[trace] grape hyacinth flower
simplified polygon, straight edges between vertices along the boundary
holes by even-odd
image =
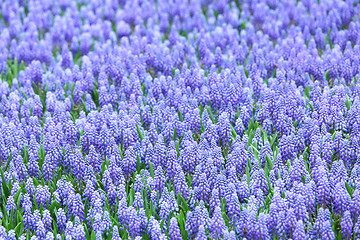
[[[216,207],[211,222],[210,230],[211,234],[214,239],[221,238],[223,235],[224,231],[226,228],[224,221],[222,216],[220,207]]]

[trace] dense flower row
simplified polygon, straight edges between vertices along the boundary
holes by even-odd
[[[360,127],[360,4],[357,0],[258,0],[189,0],[128,1],[122,0],[4,0],[0,5],[0,165],[0,239],[76,239],[199,239],[358,239],[360,235]]]

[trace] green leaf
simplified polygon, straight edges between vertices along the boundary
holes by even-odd
[[[175,141],[177,136],[176,127],[174,127],[173,141]]]
[[[230,227],[230,220],[226,213],[227,212],[222,212],[222,216],[224,220],[227,227]]]
[[[23,227],[22,226],[22,222],[19,222],[15,228],[14,230],[17,236],[21,236],[21,234],[23,231],[22,232]]]
[[[179,197],[183,207],[186,213],[187,212],[190,210],[189,207],[189,206],[186,201],[180,193],[178,193],[178,197]]]
[[[258,148],[253,145],[251,145],[252,148],[255,156],[258,160],[259,159],[258,155],[259,157],[259,150],[257,149]]]
[[[54,212],[55,207],[58,205],[56,201],[57,200],[53,200],[51,205],[49,209],[51,211],[49,212]]]
[[[3,170],[1,167],[0,170],[2,181],[1,180],[2,184],[2,188],[1,191],[2,189],[2,194],[3,196],[7,196],[9,194],[7,193],[8,189],[7,182],[6,182]]]
[[[152,178],[154,178],[154,174],[152,161],[151,163],[150,161],[149,167],[150,173]]]
[[[330,79],[329,74],[329,70],[328,69],[325,73],[325,78],[328,82]]]
[[[165,223],[165,218],[163,218],[160,224],[160,228],[163,229],[164,221]]]
[[[211,120],[214,125],[215,123],[215,119],[210,107],[208,105],[207,107],[207,111]]]
[[[348,112],[350,110],[351,106],[351,101],[346,93],[346,100],[345,104],[347,108]]]
[[[308,172],[310,172],[308,161],[308,154],[307,153],[308,147],[306,147],[303,153],[304,160],[304,164]]]
[[[241,30],[242,29],[246,29],[246,25],[247,21],[243,21],[240,25]],[[239,7],[240,7],[240,6],[239,5]]]
[[[221,210],[222,212],[226,212],[226,202],[225,198],[222,198],[221,201]]]
[[[143,188],[141,192],[142,194],[142,199],[144,199],[144,209],[148,209],[149,207],[148,198],[147,191],[144,189]]]
[[[178,222],[182,237],[182,239],[186,239],[188,238],[188,234],[186,230],[185,229],[185,219],[186,219],[182,210],[179,215],[180,216],[174,216],[177,218]]]
[[[12,229],[14,226],[14,220],[13,222],[14,216],[14,210],[12,206],[11,210],[10,214],[11,212],[10,219],[9,218],[11,227]]]
[[[267,152],[265,158],[267,163],[268,163],[269,168],[271,171],[273,167],[273,163],[269,155],[268,156]]]
[[[17,211],[17,218],[18,222],[22,222],[23,220],[23,218],[21,213],[18,209]]]
[[[312,111],[314,111],[314,107],[312,105],[310,101],[309,104],[309,105]]]
[[[250,179],[251,179],[249,166],[250,164],[248,159],[248,164],[246,166],[246,173],[248,186],[250,183]]]
[[[264,143],[267,141],[270,143],[267,135],[266,131],[264,131],[262,127],[260,127],[262,135],[262,139]]]
[[[137,131],[141,140],[143,140],[143,136],[138,124],[136,122]]]
[[[244,71],[247,78],[249,78],[249,74],[246,68],[244,66]],[[244,63],[244,65],[246,65],[248,61],[248,58],[247,58]]]
[[[230,125],[232,133],[232,137],[235,138],[236,138],[237,135],[235,130],[233,126],[232,125],[231,123]]]
[[[182,123],[184,121],[183,118],[182,114],[180,110],[178,110],[178,113],[179,119]]]
[[[269,174],[269,167],[267,161],[265,161],[265,165],[264,170],[265,177],[267,177]]]
[[[92,231],[91,234],[91,240],[96,240],[96,235],[94,231]]]
[[[7,171],[7,169],[11,160],[12,153],[11,155],[11,152],[8,158],[7,162],[3,170],[3,171]]]
[[[13,74],[14,72],[14,77],[17,78],[18,74],[18,62],[16,57],[14,60],[14,63],[11,65],[12,69]]]
[[[345,181],[345,185],[348,192],[351,197],[352,197],[352,195],[354,191],[354,189],[350,187],[348,183],[346,182]]]
[[[291,164],[289,159],[287,162],[287,169],[290,169]]]
[[[276,67],[273,72],[273,78],[275,78],[276,77],[277,69]]]
[[[132,204],[134,200],[135,192],[133,188],[130,190],[129,197],[129,205],[133,205]]]
[[[336,135],[336,131],[334,131],[334,133],[332,135],[332,141],[334,141]]]
[[[278,136],[278,135],[277,131],[271,138],[270,141],[270,145],[272,149],[274,148],[274,144]]]
[[[204,110],[203,107],[202,103],[200,103],[199,108],[200,112],[200,116],[201,116]]]
[[[24,69],[25,71],[25,66],[24,61],[21,61],[20,68],[19,69],[23,71]]]

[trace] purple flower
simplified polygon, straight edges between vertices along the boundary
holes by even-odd
[[[163,171],[161,166],[160,167],[159,165],[155,171],[154,178],[156,190],[161,194],[165,187],[165,178],[163,174]]]
[[[93,218],[93,222],[94,220],[92,227],[93,231],[97,233],[99,233],[97,232],[103,233],[104,229],[103,228],[102,218],[102,214],[98,212],[98,214],[97,212]]]
[[[121,240],[119,233],[118,227],[115,225],[112,230],[112,238],[110,239],[115,240]]]
[[[125,22],[123,21],[121,21],[116,24],[116,32],[117,34],[119,39],[125,36],[126,36],[130,35],[131,31],[131,29],[129,25]]]
[[[28,172],[21,156],[19,156],[21,155],[17,156],[15,164],[16,169],[17,173],[17,177],[18,176],[20,181],[26,181],[24,180],[28,178]]]
[[[46,230],[42,221],[41,220],[37,222],[36,225],[36,237],[40,240],[45,240],[46,236]]]
[[[14,201],[14,198],[11,194],[7,199],[6,210],[8,213],[10,218],[11,214],[13,214],[15,217],[15,214],[17,207]]]
[[[241,209],[239,201],[237,196],[236,193],[232,193],[230,196],[230,198],[227,198],[226,206],[227,214],[229,218],[231,221],[235,221],[239,219],[239,215],[241,211]]]
[[[41,187],[43,186],[38,185],[36,189],[35,198],[38,205],[40,207],[41,203],[44,207],[47,207],[51,202],[50,203],[50,198],[51,194],[49,190],[49,187],[47,186]]]
[[[152,216],[151,215],[149,222],[148,230],[150,237],[150,239],[160,239],[161,235],[161,230],[159,222]]]
[[[325,221],[323,225],[323,227],[321,233],[322,239],[328,239],[332,240],[335,239],[335,235],[332,229],[331,223],[329,221]]]
[[[260,213],[258,217],[258,223],[259,231],[258,229],[259,237],[262,239],[269,239],[269,233],[267,223],[268,219],[268,215],[263,214],[265,213]]]
[[[317,198],[320,204],[329,204],[330,202],[330,185],[328,179],[326,175],[322,175],[317,184],[316,193]]]
[[[130,206],[128,210],[129,214],[129,232],[130,236],[134,238],[135,237],[139,235],[140,235],[141,227],[141,223],[138,215],[136,209],[131,206]]]
[[[230,143],[231,135],[231,131],[229,119],[227,114],[226,113],[222,113],[219,117],[218,126],[218,132],[220,135],[221,140],[224,146],[226,146]]]
[[[306,239],[306,235],[303,222],[301,221],[303,220],[299,220],[296,225],[295,231],[294,231],[293,235],[293,239],[296,240],[304,240]]]
[[[293,233],[296,227],[297,222],[294,209],[290,208],[286,214],[286,221],[285,219],[286,225],[286,231],[288,236],[294,235],[293,234]]]
[[[68,238],[72,238],[76,229],[71,221],[68,221],[66,224],[65,234],[64,234],[66,239]]]
[[[69,216],[75,216],[79,217],[83,222],[84,218],[84,205],[81,199],[81,195],[79,194],[73,194],[69,197],[70,199],[68,205],[69,206],[68,213]]]
[[[74,228],[73,233],[74,239],[79,240],[85,240],[86,238],[85,231],[83,225],[78,225],[78,226]]]
[[[296,199],[295,206],[295,215],[298,221],[299,220],[303,220],[301,221],[306,222],[308,220],[309,216],[307,212],[306,204],[305,201],[306,201],[304,196],[298,194]]]
[[[359,189],[355,189],[354,193],[353,193],[351,202],[350,207],[350,212],[353,220],[356,221],[357,221],[358,217],[360,213],[360,193]]]
[[[177,155],[176,150],[172,149],[167,153],[167,157],[166,166],[167,170],[166,172],[167,178],[173,180],[176,174],[176,173]]]
[[[59,208],[57,214],[57,221],[58,231],[61,233],[65,230],[66,226],[66,217],[65,213],[62,208]]]
[[[359,219],[355,224],[353,231],[353,233],[356,235],[354,236],[358,236],[360,233],[360,224]]]
[[[351,218],[351,215],[349,211],[345,211],[343,217],[341,221],[341,229],[342,237],[346,239],[350,239],[352,236],[353,222]]]
[[[33,224],[32,219],[33,221],[31,211],[29,208],[25,208],[23,216],[24,228],[25,231],[31,231],[32,229]]]
[[[205,173],[202,173],[200,176],[198,189],[197,193],[197,197],[199,201],[204,201],[205,205],[206,204],[208,203],[210,199],[208,198],[211,197],[207,194],[210,192],[210,188],[206,177]]]
[[[33,151],[29,151],[29,155],[28,170],[29,175],[35,178],[39,178],[39,169],[37,157],[35,157],[33,153],[31,152]]]
[[[54,236],[52,232],[48,232],[46,235],[45,239],[48,240],[53,240],[54,238]]]
[[[6,239],[11,240],[15,240],[16,239],[16,235],[14,230],[9,230],[8,234],[8,238]]]
[[[333,190],[334,211],[334,212],[342,215],[343,213],[349,209],[351,200],[350,196],[345,187],[345,183],[341,182],[337,184]]]
[[[135,194],[135,198],[133,204],[133,206],[137,209],[143,208],[143,200],[140,192],[136,192]]]
[[[208,239],[208,238],[205,232],[205,228],[204,225],[200,225],[196,238],[197,239],[201,240],[205,240]]]
[[[222,216],[220,207],[216,207],[214,213],[214,214],[211,220],[210,228],[211,236],[214,238],[220,238],[222,237],[225,230],[226,230],[226,226],[225,224]]]
[[[46,155],[45,160],[45,161],[42,167],[43,169],[43,176],[46,183],[51,182],[53,179],[54,172],[54,168],[55,168],[50,159],[49,155]]]
[[[172,240],[181,240],[182,238],[179,227],[177,219],[174,217],[172,217],[170,221],[170,223],[168,231],[169,239]]]
[[[136,167],[137,159],[134,151],[132,147],[130,147],[126,150],[125,155],[125,156],[122,162],[122,167],[124,174],[127,180],[128,179],[129,179],[132,174],[136,169]]]
[[[43,212],[43,216],[42,221],[44,224],[45,229],[49,231],[51,231],[52,218],[50,214],[50,211],[46,209]]]
[[[121,227],[127,228],[129,223],[128,206],[127,208],[126,198],[124,197],[120,200],[117,214],[118,216],[118,220]]]
[[[177,164],[176,168],[177,170],[175,175],[174,178],[175,196],[176,195],[180,194],[179,193],[186,199],[189,197],[188,188],[185,178],[184,173],[179,165]]]

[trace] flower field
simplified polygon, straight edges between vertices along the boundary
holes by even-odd
[[[244,239],[291,239],[295,240],[322,239],[360,239],[360,144],[360,6],[357,0],[72,0],[1,0],[0,8],[0,240],[34,240],[167,239],[171,240]]]

